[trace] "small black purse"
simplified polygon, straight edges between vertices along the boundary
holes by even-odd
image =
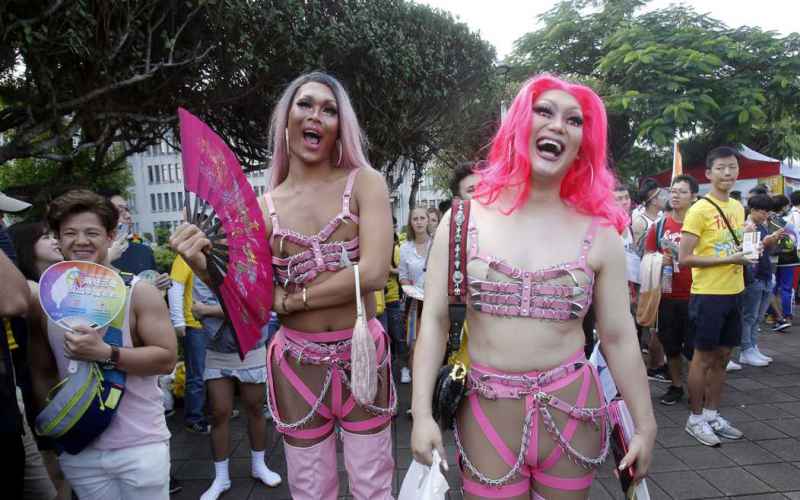
[[[444,366],[440,369],[434,390],[432,410],[434,418],[444,430],[453,429],[456,412],[466,392],[466,382],[467,368],[463,363],[452,360],[453,355],[459,351],[461,344],[461,337],[466,315],[467,290],[466,273],[467,251],[467,235],[469,216],[469,202],[456,198],[452,204],[449,239],[448,279],[449,315],[450,325]]]

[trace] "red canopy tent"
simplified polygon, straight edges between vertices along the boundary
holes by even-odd
[[[740,157],[740,169],[738,180],[763,178],[780,175],[780,161],[762,154],[742,144],[739,149]],[[700,184],[708,182],[705,173],[705,163],[699,163],[683,169],[684,174],[692,175]],[[665,187],[670,185],[672,173],[671,168],[653,176],[653,177],[660,186]]]

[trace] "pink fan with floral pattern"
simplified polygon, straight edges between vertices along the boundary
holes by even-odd
[[[235,331],[241,359],[254,347],[261,337],[261,332],[269,320],[273,294],[273,275],[271,263],[271,250],[268,243],[264,219],[255,193],[246,178],[237,159],[221,138],[199,119],[184,109],[179,107],[180,131],[185,192],[184,203],[187,221],[198,226],[213,243],[207,254],[208,270],[213,282],[210,283],[219,297],[227,318]],[[194,203],[190,201],[190,192],[194,194]]]

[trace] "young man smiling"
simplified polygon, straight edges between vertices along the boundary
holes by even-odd
[[[110,365],[126,373],[125,391],[111,424],[94,442],[77,454],[62,453],[59,458],[64,475],[82,500],[121,498],[167,499],[170,467],[169,434],[164,416],[161,393],[157,385],[157,375],[170,373],[176,363],[176,342],[166,306],[160,292],[149,283],[134,279],[128,293],[122,325],[122,347],[112,347],[104,341],[104,331],[80,326],[69,331],[47,320],[38,303],[34,307],[30,341],[31,365],[35,398],[43,406],[48,393],[58,380],[67,376],[69,360],[94,361]],[[108,200],[90,191],[74,189],[50,203],[47,217],[49,226],[58,236],[65,259],[104,263],[114,238],[119,212]]]
[[[740,344],[742,332],[742,293],[744,289],[743,266],[752,264],[738,246],[741,241],[745,215],[742,205],[729,197],[739,173],[738,157],[735,148],[719,147],[707,154],[705,174],[712,186],[710,193],[696,202],[688,211],[684,220],[679,251],[679,263],[681,267],[692,268],[692,282],[689,310],[690,337],[694,346],[694,354],[689,368],[688,383],[691,413],[684,430],[703,444],[714,447],[720,444],[719,436],[729,439],[740,439],[743,433],[735,428],[718,413],[726,373],[725,368],[733,348]]]

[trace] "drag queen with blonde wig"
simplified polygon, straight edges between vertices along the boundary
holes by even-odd
[[[270,132],[272,154],[270,191],[260,199],[272,248],[276,289],[272,309],[279,314],[281,326],[268,348],[268,402],[279,432],[283,434],[290,493],[295,500],[335,500],[339,493],[336,444],[337,428],[342,440],[345,468],[348,472],[351,494],[358,500],[391,499],[393,468],[391,419],[397,405],[390,369],[389,342],[375,314],[374,291],[385,288],[392,245],[392,223],[387,186],[383,177],[369,165],[364,152],[365,140],[348,96],[338,79],[319,72],[303,75],[289,84],[273,111]],[[369,335],[375,344],[376,358],[373,373],[377,372],[377,389],[373,401],[356,401],[351,389],[364,381],[351,375],[351,342],[356,315],[356,275],[359,281]],[[205,271],[205,258],[196,251],[208,246],[207,239],[186,227],[181,252],[195,270]]]

